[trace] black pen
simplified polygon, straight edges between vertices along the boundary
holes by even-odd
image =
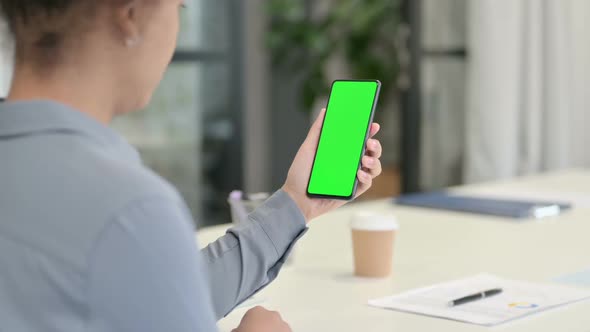
[[[456,306],[475,301],[503,293],[501,288],[494,288],[496,289],[491,289],[457,299],[448,302],[448,307],[452,307]]]

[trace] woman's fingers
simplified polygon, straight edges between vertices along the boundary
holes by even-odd
[[[382,152],[382,147],[380,141],[373,138],[380,130],[380,125],[377,123],[373,123],[370,128],[370,139],[367,141],[366,152],[361,161],[361,169],[358,171],[357,175],[359,182],[359,190],[358,195],[361,195],[371,187],[373,183],[373,179],[380,175],[382,171],[382,167],[380,159]]]
[[[357,176],[359,180],[359,181],[364,188],[370,188],[372,185],[373,178],[371,174],[370,174],[364,170],[362,170],[362,169],[358,171]]]
[[[322,109],[313,124],[308,134],[306,141],[310,147],[316,148],[320,137],[321,130],[323,123],[326,111],[326,109]]]
[[[362,162],[362,169],[366,172],[368,173],[374,178],[378,176],[382,173],[382,166],[381,161],[377,158],[370,156],[365,156],[363,157]]]
[[[369,137],[371,138],[375,136],[380,130],[380,124],[376,123],[372,123],[370,129],[370,133]]]
[[[377,158],[381,158],[382,154],[382,146],[379,140],[375,139],[369,139],[367,142],[366,152],[369,156]]]

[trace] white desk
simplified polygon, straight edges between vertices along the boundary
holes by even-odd
[[[395,206],[388,200],[353,204],[315,220],[306,236],[299,242],[292,265],[285,267],[277,280],[262,292],[259,297],[267,299],[263,306],[280,311],[295,331],[379,332],[384,331],[483,331],[489,328],[444,320],[372,308],[365,305],[368,299],[395,294],[402,291],[484,272],[489,272],[503,277],[534,281],[549,281],[558,276],[590,268],[590,207],[580,207],[560,217],[534,222],[516,223],[490,217]],[[363,209],[395,214],[401,225],[395,249],[393,277],[385,280],[365,280],[352,277],[352,257],[349,221],[352,212]],[[570,171],[507,182],[466,187],[459,189],[470,193],[518,191],[581,193],[590,197],[590,171]],[[590,302],[582,302],[568,307],[548,312],[501,326],[501,331],[590,331]],[[238,309],[219,323],[221,331],[229,331],[238,325],[246,309]],[[202,230],[198,236],[201,244],[209,243],[224,233],[228,225]]]

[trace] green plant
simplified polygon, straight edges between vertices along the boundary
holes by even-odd
[[[336,55],[342,55],[353,77],[357,79],[379,79],[383,84],[382,94],[384,99],[395,90],[399,67],[396,46],[396,32],[400,23],[400,0],[335,0],[330,2],[329,8],[324,15],[310,15],[318,4],[326,4],[326,1],[276,0],[268,0],[268,13],[271,18],[271,24],[268,37],[268,45],[271,51],[272,63],[275,68],[292,73],[303,73],[302,92],[305,109],[309,111],[317,98],[329,94],[330,82],[325,72],[326,64]]]

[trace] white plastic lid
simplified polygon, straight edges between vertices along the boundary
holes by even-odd
[[[361,211],[354,214],[351,221],[351,229],[370,231],[380,231],[399,230],[399,224],[394,216],[390,215],[381,214],[369,211]]]

